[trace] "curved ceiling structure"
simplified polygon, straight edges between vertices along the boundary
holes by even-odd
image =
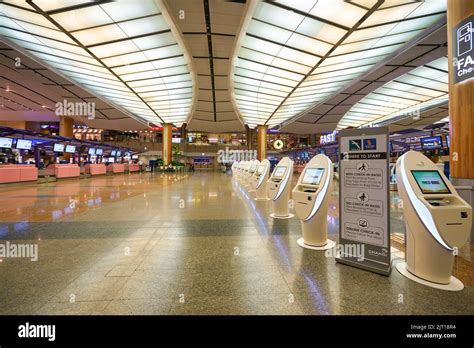
[[[315,0],[303,1],[277,0],[258,2],[247,25],[242,28],[240,43],[233,68],[233,83],[236,105],[244,121],[251,126],[261,125],[276,126],[294,120],[339,91],[401,49],[426,29],[431,27],[445,16],[446,6],[445,1],[427,1],[423,2],[405,1],[346,1]]]
[[[446,114],[446,86],[441,75],[427,75],[427,80],[414,80],[433,69],[430,63],[447,55],[446,20],[446,1],[376,0],[251,0],[122,0],[118,1],[56,0],[0,0],[0,44],[0,117],[3,111],[36,112],[54,111],[54,104],[63,100],[94,101],[97,111],[96,120],[84,120],[88,125],[113,129],[133,129],[170,122],[179,127],[186,122],[188,130],[211,132],[232,132],[259,125],[281,127],[282,131],[303,134],[327,132],[340,128],[392,123],[402,127],[424,121],[404,119],[403,106],[419,105],[420,115],[433,119]],[[400,103],[400,107],[382,111],[376,100],[387,103]],[[21,68],[10,69],[18,56],[24,61]],[[404,84],[423,84],[423,91],[409,87],[399,87]],[[19,93],[5,93],[6,86],[12,86]],[[42,87],[27,89],[25,85]],[[433,62],[441,71],[447,70]]]
[[[448,105],[448,57],[443,57],[429,63],[414,69],[407,73],[387,83],[370,93],[356,104],[343,116],[338,125],[337,129],[341,129],[349,127],[360,127],[379,126],[386,125],[399,120],[410,117],[416,118],[420,117],[421,112],[442,106]]]
[[[2,20],[0,35],[5,40],[73,82],[127,112],[133,117],[145,123],[173,123],[178,126],[188,119],[193,102],[193,78],[184,49],[178,42],[156,1],[150,0],[123,0],[119,2],[103,1],[71,1],[29,0],[25,2],[7,0],[0,3],[0,13]]]

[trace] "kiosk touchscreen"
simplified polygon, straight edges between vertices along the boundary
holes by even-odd
[[[333,188],[332,182],[333,178],[333,168],[331,160],[326,156],[322,154],[318,154],[307,163],[293,191],[293,196],[296,215],[301,221],[303,237],[297,241],[300,246],[320,250],[332,248],[335,244],[332,240],[328,239],[327,232],[327,222],[328,204]]]
[[[255,172],[254,177],[254,185],[256,192],[256,196],[255,201],[266,201],[270,199],[267,196],[267,183],[270,171],[270,163],[268,159],[264,159],[258,166]]]
[[[272,174],[267,182],[267,196],[273,201],[274,209],[274,213],[270,214],[271,217],[281,219],[285,219],[293,217],[294,215],[289,213],[289,198],[293,173],[293,162],[289,157],[284,157],[275,167]]]
[[[249,178],[247,184],[249,193],[250,192],[255,192],[256,178],[256,173],[257,169],[260,164],[260,161],[258,160],[254,160],[251,164],[249,171]]]
[[[462,247],[468,240],[472,223],[472,208],[459,196],[451,183],[432,161],[419,152],[409,151],[398,159],[396,171],[398,190],[403,203],[403,211],[406,229],[406,262],[397,264],[396,269],[407,277],[422,284],[441,289],[454,291],[463,289],[463,283],[451,275],[456,251]]]

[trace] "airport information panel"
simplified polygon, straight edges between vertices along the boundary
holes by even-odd
[[[324,168],[307,168],[305,171],[304,176],[301,184],[318,185],[319,185],[323,174],[324,172]]]
[[[340,245],[340,256],[337,261],[383,274],[388,275],[391,267],[390,256],[389,165],[388,127],[375,127],[362,129],[350,129],[341,131],[339,140],[340,152],[339,172],[340,202],[340,225],[339,229]]]
[[[449,194],[451,193],[438,171],[432,170],[412,170],[411,172],[416,182],[423,194]]]

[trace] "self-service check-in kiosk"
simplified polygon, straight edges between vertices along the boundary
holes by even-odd
[[[256,196],[255,201],[266,201],[270,199],[267,196],[267,183],[269,175],[270,169],[270,163],[268,159],[264,159],[258,166],[256,171],[254,175],[254,185],[256,192]]]
[[[233,179],[237,179],[237,174],[238,162],[234,162],[231,167],[232,175]]]
[[[293,197],[295,208],[295,213],[301,221],[303,236],[297,242],[300,246],[312,249],[321,250],[329,249],[335,246],[335,242],[327,238],[327,216],[329,199],[333,190],[332,182],[333,180],[333,168],[331,160],[323,154],[319,154],[310,160],[300,176],[297,184],[293,190]]]
[[[247,163],[245,162],[247,161],[242,161],[239,163],[238,172],[238,181],[241,183],[243,181],[244,177],[244,171]]]
[[[279,219],[287,219],[293,217],[294,215],[289,213],[289,198],[293,173],[293,162],[289,157],[284,157],[275,167],[271,176],[267,183],[267,196],[273,201],[274,213],[270,214],[271,217]]]
[[[463,283],[451,275],[456,252],[468,241],[472,220],[472,209],[458,194],[450,182],[434,163],[419,152],[409,151],[398,159],[396,171],[398,191],[403,202],[403,210],[406,229],[406,262],[397,264],[396,269],[407,277],[422,284],[441,289],[454,291],[463,289]]]
[[[248,192],[255,192],[255,176],[257,171],[258,165],[259,167],[260,161],[258,160],[254,160],[251,165],[250,169],[249,170],[249,178],[247,184],[248,188]]]

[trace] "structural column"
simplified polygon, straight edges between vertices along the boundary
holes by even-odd
[[[162,157],[165,165],[167,165],[171,163],[172,159],[172,124],[163,124],[163,136]]]
[[[456,185],[474,185],[474,108],[474,73],[469,79],[469,74],[463,74],[463,69],[473,69],[474,48],[472,27],[469,31],[461,28],[467,25],[462,22],[474,15],[474,0],[448,0],[447,16],[448,20],[447,25],[448,33],[449,89],[450,142],[450,173]],[[470,40],[465,40],[465,35],[470,36]],[[460,81],[460,73],[464,80]],[[467,48],[462,43],[467,44]]]
[[[74,136],[74,128],[73,130],[74,123],[74,119],[70,117],[64,116],[59,116],[60,120],[59,129],[59,135],[63,137],[73,138]],[[64,160],[70,160],[72,156],[70,153],[63,152],[63,156],[62,156]]]
[[[74,119],[70,117],[64,116],[60,116],[59,135],[64,137],[68,137],[72,138],[74,135],[73,136],[73,131]]]
[[[267,128],[269,128],[265,125],[260,125],[259,127],[258,125],[257,144],[257,157],[259,161],[263,161],[262,160],[267,158]]]

